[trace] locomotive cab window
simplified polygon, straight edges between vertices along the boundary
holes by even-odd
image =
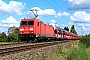
[[[27,25],[27,21],[23,21],[22,20],[21,25]]]
[[[34,25],[34,21],[28,21],[28,25]]]

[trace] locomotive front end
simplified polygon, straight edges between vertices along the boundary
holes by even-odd
[[[21,20],[19,30],[19,39],[22,41],[27,40],[28,42],[30,38],[31,39],[35,37],[34,30],[34,20],[32,19],[25,19],[25,18]]]

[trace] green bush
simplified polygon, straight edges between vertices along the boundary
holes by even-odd
[[[58,56],[59,54],[58,59],[60,56],[61,59],[59,60],[90,60],[90,53],[89,55],[90,51],[90,48],[85,48],[87,47],[83,44],[79,43],[78,46],[79,47],[73,47],[73,48],[68,50],[67,52],[62,52],[64,53],[61,52],[62,48],[59,47],[58,49],[59,51],[59,53]]]
[[[12,33],[8,36],[8,42],[18,42],[18,34]]]
[[[80,39],[80,43],[84,44],[86,47],[90,47],[90,35],[86,35],[84,36]]]
[[[90,60],[90,59],[87,54],[86,48],[83,44],[79,44],[79,47],[78,48],[74,48],[71,50],[69,52],[67,56],[68,56],[66,60]]]

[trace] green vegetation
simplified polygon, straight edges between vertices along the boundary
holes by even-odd
[[[8,35],[8,42],[18,42],[18,34],[14,33],[12,33]]]
[[[90,34],[88,35],[83,36],[80,40],[80,43],[84,44],[86,47],[90,47]]]
[[[19,42],[0,42],[0,44],[10,44],[17,43]]]
[[[8,42],[18,42],[19,41],[18,36],[18,28],[15,28],[13,33],[10,33],[8,36]]]
[[[71,32],[77,35],[77,33],[73,24],[70,31]]]
[[[70,29],[71,28],[65,27],[64,26],[64,30],[69,31],[70,30],[70,32],[71,32],[77,35],[77,33],[75,29],[74,25],[72,25],[71,30]]]
[[[86,47],[84,45],[81,44],[79,44],[78,48],[74,48],[70,50],[69,52],[67,52],[67,57],[66,60],[90,60],[90,54],[88,55],[88,53]],[[89,53],[90,53],[90,52]]]
[[[14,32],[11,33],[7,36],[3,31],[0,35],[0,42],[4,42],[5,43],[6,41],[6,43],[9,42],[19,42],[18,35],[18,28],[16,28],[15,27]],[[2,43],[2,44],[3,44],[3,43]]]
[[[69,31],[69,28],[67,27],[65,27],[64,30]]]
[[[1,35],[0,33],[0,42],[6,42],[7,41],[7,37],[5,33],[3,31]]]

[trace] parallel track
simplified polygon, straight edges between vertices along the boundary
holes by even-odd
[[[16,53],[24,51],[33,49],[34,48],[39,48],[48,46],[55,45],[59,43],[71,42],[70,41],[72,40],[67,40],[63,41],[59,41],[55,42],[50,42],[38,43],[31,44],[27,43],[26,45],[26,43],[22,44],[13,44],[15,45],[11,44],[0,45],[0,56],[3,56]]]

